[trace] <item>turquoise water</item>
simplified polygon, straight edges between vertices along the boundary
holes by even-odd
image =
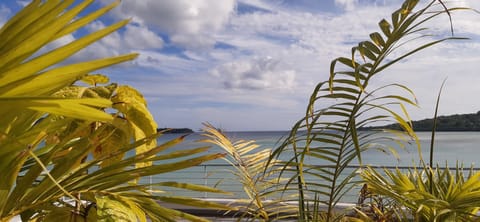
[[[437,132],[435,140],[434,162],[443,166],[447,161],[449,165],[455,165],[457,161],[466,165],[475,164],[480,155],[480,132]],[[379,165],[390,165],[409,166],[413,163],[418,163],[419,159],[418,150],[417,146],[412,142],[403,148],[395,143],[387,141],[386,145],[395,148],[398,153],[398,159],[393,155],[373,149],[362,154],[362,159],[364,164]],[[288,132],[277,131],[275,132],[226,132],[227,136],[233,140],[255,140],[257,144],[261,145],[261,148],[275,148],[281,143],[281,139],[287,136]],[[418,132],[417,135],[420,141],[422,149],[422,155],[427,161],[429,157],[430,142],[431,132]],[[182,144],[172,149],[181,149],[192,148],[207,145],[195,142],[203,138],[200,134],[196,133],[186,137],[186,139]],[[158,142],[161,143],[179,136],[175,134],[168,134],[159,138]],[[220,148],[214,146],[207,152],[211,153],[222,152]],[[321,161],[317,164],[324,164]]]
[[[199,166],[171,173],[158,175],[143,180],[144,182],[171,181],[175,181],[205,185],[234,193],[230,196],[218,194],[195,192],[188,191],[170,188],[162,188],[170,195],[182,195],[206,198],[234,198],[245,197],[242,186],[236,179],[224,160],[218,159]],[[434,162],[443,167],[448,163],[448,166],[455,166],[457,162],[462,163],[467,167],[474,166],[479,156],[480,132],[439,132],[436,134],[435,145]],[[403,148],[397,144],[392,142],[387,142],[383,145],[394,147],[398,153],[398,159],[393,155],[378,151],[373,149],[362,154],[363,164],[378,166],[410,166],[414,164],[418,165],[419,161],[417,146],[413,143],[408,144]],[[233,140],[243,139],[244,140],[254,140],[263,148],[276,148],[281,142],[281,138],[287,136],[287,132],[226,132],[227,136]],[[203,138],[200,134],[196,133],[188,136],[184,142],[179,145],[174,147],[166,152],[197,147],[207,145],[195,142]],[[421,144],[424,158],[428,163],[431,132],[419,132],[417,134]],[[358,190],[353,190],[346,195],[345,202],[355,202],[357,196]],[[158,142],[161,143],[180,136],[175,134],[168,134],[159,138]],[[218,147],[212,146],[208,153],[222,153],[223,151]],[[328,163],[316,160],[314,164],[328,164]]]

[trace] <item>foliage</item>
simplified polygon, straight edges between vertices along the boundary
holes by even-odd
[[[246,207],[240,207],[239,210],[244,211],[249,217],[269,221],[276,219],[280,219],[283,217],[292,217],[296,216],[296,209],[291,205],[284,203],[286,199],[282,195],[275,197],[271,191],[276,188],[278,188],[280,183],[284,182],[282,178],[279,178],[277,174],[280,169],[277,160],[268,161],[271,154],[271,149],[258,149],[260,146],[253,141],[248,141],[240,140],[233,142],[224,134],[210,124],[205,124],[203,135],[207,138],[200,141],[210,143],[218,146],[227,152],[227,155],[223,158],[233,166],[232,174],[234,174],[243,187],[248,199],[238,199],[236,203],[246,203]]]
[[[355,213],[356,213],[355,217],[360,219],[363,221],[373,222],[374,221],[378,222],[389,221],[391,222],[406,221],[408,220],[408,216],[402,208],[403,206],[397,202],[391,199],[371,192],[369,188],[368,184],[364,184],[360,192],[358,201],[357,205],[354,209]]]
[[[211,188],[172,181],[145,185],[137,182],[144,176],[166,173],[196,165],[223,156],[219,154],[202,155],[197,157],[188,157],[203,152],[206,148],[196,148],[185,151],[171,151],[167,149],[183,141],[181,137],[160,145],[156,145],[156,124],[148,110],[143,96],[131,87],[108,83],[108,78],[101,75],[88,75],[92,71],[133,59],[138,55],[130,54],[76,63],[66,63],[66,59],[87,46],[127,24],[127,19],[92,33],[87,34],[72,42],[46,52],[46,45],[85,26],[116,6],[117,2],[83,16],[78,15],[93,1],[89,0],[73,4],[74,0],[64,1],[48,1],[34,0],[4,25],[0,30],[0,107],[0,170],[2,177],[0,184],[0,221],[8,221],[19,214],[26,221],[146,221],[147,217],[153,221],[174,221],[179,217],[195,220],[203,219],[164,207],[158,202],[167,202],[222,209],[231,209],[217,204],[162,193],[161,188],[166,186],[206,192],[222,192]]]
[[[84,16],[78,16],[93,0],[86,0],[76,4],[72,1],[34,0],[0,29],[0,106],[0,169],[3,179],[0,183],[0,221],[7,221],[19,214],[23,220],[42,221],[148,221],[174,221],[180,217],[200,221],[204,219],[163,207],[159,201],[228,210],[232,208],[200,200],[166,194],[161,189],[166,186],[205,192],[223,192],[217,189],[172,181],[147,184],[138,183],[142,177],[183,169],[224,156],[219,154],[192,155],[204,152],[207,148],[203,147],[180,151],[167,150],[183,141],[183,136],[157,146],[157,126],[142,95],[133,88],[110,83],[106,76],[88,74],[96,70],[133,59],[138,55],[132,54],[70,64],[64,63],[69,57],[96,41],[127,24],[127,20],[116,23],[58,48],[42,53],[46,45],[85,26],[116,6],[117,2]],[[390,22],[384,19],[378,23],[381,31],[370,34],[370,40],[361,42],[352,49],[351,58],[341,57],[332,61],[329,81],[319,83],[312,94],[304,118],[298,121],[283,144],[271,154],[269,150],[255,152],[258,146],[249,141],[231,142],[220,132],[208,125],[206,131],[207,141],[220,146],[229,153],[226,158],[236,169],[235,174],[242,182],[251,201],[243,210],[250,215],[266,220],[272,220],[278,213],[297,214],[300,220],[344,221],[350,219],[333,210],[344,194],[357,185],[356,171],[346,172],[346,167],[354,161],[361,163],[361,152],[370,149],[386,149],[373,144],[384,137],[377,137],[375,132],[360,133],[356,129],[381,121],[395,120],[403,130],[416,140],[405,106],[417,104],[413,92],[407,87],[396,83],[369,89],[374,77],[392,65],[419,51],[454,37],[428,40],[408,52],[396,52],[403,45],[427,36],[419,34],[427,30],[422,25],[432,19],[457,8],[437,9],[445,4],[434,1],[414,12],[418,0],[406,0],[400,9],[393,13]],[[423,171],[415,168],[408,173],[385,171],[387,178],[370,168],[362,172],[364,179],[368,181],[371,192],[388,196],[412,210],[415,217],[422,221],[473,220],[480,204],[479,172],[466,177],[458,166],[456,172],[428,169]],[[292,212],[290,206],[281,205],[285,199],[266,201],[278,192],[282,194],[292,190],[298,191],[298,210]],[[382,202],[376,201],[374,212],[384,218],[393,217],[390,211],[380,211]],[[283,162],[278,162],[279,157],[290,153],[294,155]],[[279,187],[283,176],[289,176],[284,186]],[[326,205],[327,212],[319,211],[321,203]],[[383,93],[392,88],[400,93]],[[323,161],[330,166],[318,166]],[[279,163],[283,164],[281,169],[275,168]]]
[[[370,34],[370,40],[361,42],[352,49],[351,58],[341,57],[333,60],[331,64],[329,81],[319,83],[312,94],[304,117],[295,124],[290,135],[281,146],[274,151],[274,157],[294,153],[284,164],[291,168],[285,168],[283,172],[291,172],[293,167],[293,175],[284,189],[297,189],[299,193],[299,205],[300,219],[304,221],[311,220],[318,213],[315,209],[321,204],[327,205],[327,211],[323,214],[325,221],[339,220],[343,215],[336,216],[334,209],[344,194],[358,184],[354,179],[357,174],[355,170],[347,172],[346,167],[354,161],[362,162],[361,153],[368,149],[385,149],[374,144],[385,137],[376,136],[376,132],[358,132],[357,129],[373,123],[394,120],[411,137],[416,141],[419,148],[418,141],[412,128],[408,114],[406,110],[406,105],[417,106],[413,93],[408,87],[396,83],[385,85],[370,89],[375,76],[386,71],[388,67],[417,52],[449,39],[460,39],[453,37],[428,40],[429,35],[421,34],[428,29],[422,25],[438,16],[459,8],[450,8],[441,11],[442,4],[432,1],[423,8],[413,11],[419,1],[413,0],[406,0],[401,8],[393,12],[389,23],[385,18],[378,23],[382,33],[376,32]],[[410,51],[399,51],[406,45],[413,43],[420,38],[427,41],[421,42]],[[319,166],[318,163],[324,163],[329,166]],[[398,108],[403,111],[403,115],[397,112]],[[387,89],[396,93],[389,93]]]
[[[439,116],[437,119],[437,125],[436,130],[439,131],[480,131],[480,112],[476,112],[478,113],[460,114],[449,115],[443,116]],[[413,129],[416,131],[431,131],[433,127],[433,118],[420,120],[412,121]],[[395,129],[399,129],[397,125],[386,125],[388,126],[376,127],[368,127],[365,129],[378,129],[382,128]]]
[[[474,173],[471,169],[468,175],[464,174],[464,169],[457,166],[453,173],[449,168],[441,169],[438,166],[436,169],[426,168],[422,169],[414,168],[404,172],[398,169],[394,171],[384,170],[384,176],[372,168],[367,168],[362,174],[368,185],[371,192],[390,198],[409,209],[415,221],[478,221],[480,217],[476,215],[480,209],[480,172]],[[433,174],[433,177],[428,176]]]
[[[427,165],[421,158],[422,171],[415,167],[409,169],[407,173],[399,171],[398,168],[395,172],[385,169],[385,177],[371,168],[361,173],[366,182],[367,192],[373,192],[375,196],[382,196],[396,205],[404,206],[411,211],[410,213],[415,221],[480,221],[478,214],[480,209],[480,172],[474,173],[471,168],[468,176],[464,175],[465,170],[457,165],[455,169],[455,174],[451,173],[447,165],[443,170],[438,167],[434,168],[433,164],[435,136],[437,125],[437,117],[441,93],[445,80],[438,94],[432,126],[432,134],[431,138],[429,164]]]

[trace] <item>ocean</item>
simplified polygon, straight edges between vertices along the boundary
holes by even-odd
[[[437,132],[435,136],[434,157],[434,162],[442,166],[447,163],[452,166],[457,163],[462,163],[466,166],[475,165],[480,155],[480,132]],[[393,155],[373,149],[362,154],[362,158],[363,164],[382,166],[384,165],[395,166],[408,166],[419,162],[417,145],[412,142],[404,147],[402,147],[392,142],[384,144],[393,148],[398,152],[398,158]],[[276,148],[289,133],[285,131],[260,131],[258,132],[226,132],[226,135],[232,140],[253,140],[263,148]],[[195,133],[186,137],[185,141],[172,149],[181,149],[192,148],[207,145],[195,142],[203,138],[200,133]],[[431,132],[416,132],[421,144],[423,158],[428,161],[429,156]],[[165,134],[157,140],[159,144],[177,137],[183,134]],[[208,153],[223,152],[220,148],[213,145]],[[323,164],[321,161],[317,164]]]
[[[226,161],[221,159],[218,159],[213,161],[207,162],[199,166],[171,173],[157,175],[141,180],[146,183],[152,183],[160,181],[174,181],[199,184],[218,188],[226,191],[233,192],[230,196],[222,194],[195,192],[170,188],[160,188],[172,195],[183,195],[204,198],[241,198],[245,197],[242,186],[236,179]],[[437,132],[435,137],[434,158],[434,163],[442,167],[448,166],[455,167],[457,163],[462,164],[467,168],[476,167],[477,160],[480,155],[480,132]],[[373,149],[362,153],[362,163],[366,165],[379,166],[406,166],[419,165],[419,158],[417,146],[413,143],[407,143],[404,148],[393,142],[386,142],[384,145],[394,148],[398,154],[397,156]],[[264,149],[277,147],[288,134],[286,131],[279,131],[269,132],[263,131],[261,132],[226,132],[226,135],[233,140],[253,140]],[[206,145],[196,142],[203,138],[200,133],[194,133],[186,137],[184,142],[172,148],[168,151],[185,149],[198,147]],[[428,162],[429,155],[431,132],[416,132],[422,148],[422,154],[425,161]],[[345,202],[356,202],[358,190],[353,190],[346,195]],[[179,136],[178,134],[167,134],[162,136],[158,140],[159,144]],[[212,145],[207,153],[224,153],[220,148]],[[318,161],[317,165],[327,164],[326,162]]]

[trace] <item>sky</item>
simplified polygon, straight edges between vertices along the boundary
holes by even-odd
[[[378,22],[383,18],[390,18],[391,13],[400,7],[403,1],[398,0],[162,0],[123,0],[118,7],[84,29],[60,39],[48,46],[52,48],[73,41],[88,32],[92,32],[122,19],[132,19],[127,26],[76,54],[68,61],[73,62],[133,52],[141,53],[135,61],[98,71],[109,76],[112,82],[131,85],[143,93],[159,127],[186,127],[196,130],[200,130],[202,122],[207,122],[228,131],[288,130],[304,114],[309,97],[317,83],[328,79],[331,60],[341,56],[350,56],[351,48],[361,41],[367,40],[370,33],[379,31]],[[455,35],[470,38],[470,40],[446,42],[415,55],[390,68],[371,81],[378,85],[396,82],[409,86],[415,93],[419,102],[419,108],[409,107],[411,119],[421,119],[433,116],[436,97],[442,81],[447,78],[440,104],[439,114],[472,113],[480,110],[480,14],[470,11],[452,13]],[[30,1],[0,0],[0,25]],[[427,33],[438,37],[451,35],[447,16],[442,16],[428,24]],[[480,0],[445,0],[449,6],[465,6],[480,9]],[[86,13],[112,2],[112,0],[96,0]]]

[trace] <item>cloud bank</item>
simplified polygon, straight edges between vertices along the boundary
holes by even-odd
[[[367,40],[370,33],[379,31],[378,22],[383,18],[390,18],[390,13],[400,7],[402,0],[244,0],[184,0],[168,1],[146,0],[123,0],[121,4],[102,20],[88,25],[86,31],[94,31],[121,19],[132,18],[132,22],[122,29],[75,55],[74,60],[82,60],[139,51],[140,57],[133,63],[101,71],[111,75],[113,81],[132,85],[144,93],[159,124],[165,127],[187,127],[198,129],[204,120],[219,125],[228,130],[259,130],[288,129],[305,113],[306,103],[317,82],[328,80],[330,61],[339,56],[349,56],[352,48],[360,41]],[[420,103],[421,109],[410,108],[413,120],[431,116],[439,86],[444,78],[448,77],[440,110],[441,114],[477,112],[480,108],[473,96],[480,94],[478,70],[480,62],[480,15],[468,11],[452,13],[456,35],[472,38],[466,41],[448,41],[411,57],[390,68],[373,80],[372,84],[380,85],[397,82],[410,86],[415,91]],[[433,34],[432,39],[450,35],[449,17],[443,16],[428,24],[427,34]],[[17,2],[9,0],[0,4],[0,23],[5,22]],[[82,33],[75,33],[55,41],[51,48],[67,43],[81,37]],[[480,1],[450,1],[449,6],[466,6],[480,9]],[[101,5],[106,5],[113,0],[100,0]],[[415,45],[403,47],[410,50]]]

